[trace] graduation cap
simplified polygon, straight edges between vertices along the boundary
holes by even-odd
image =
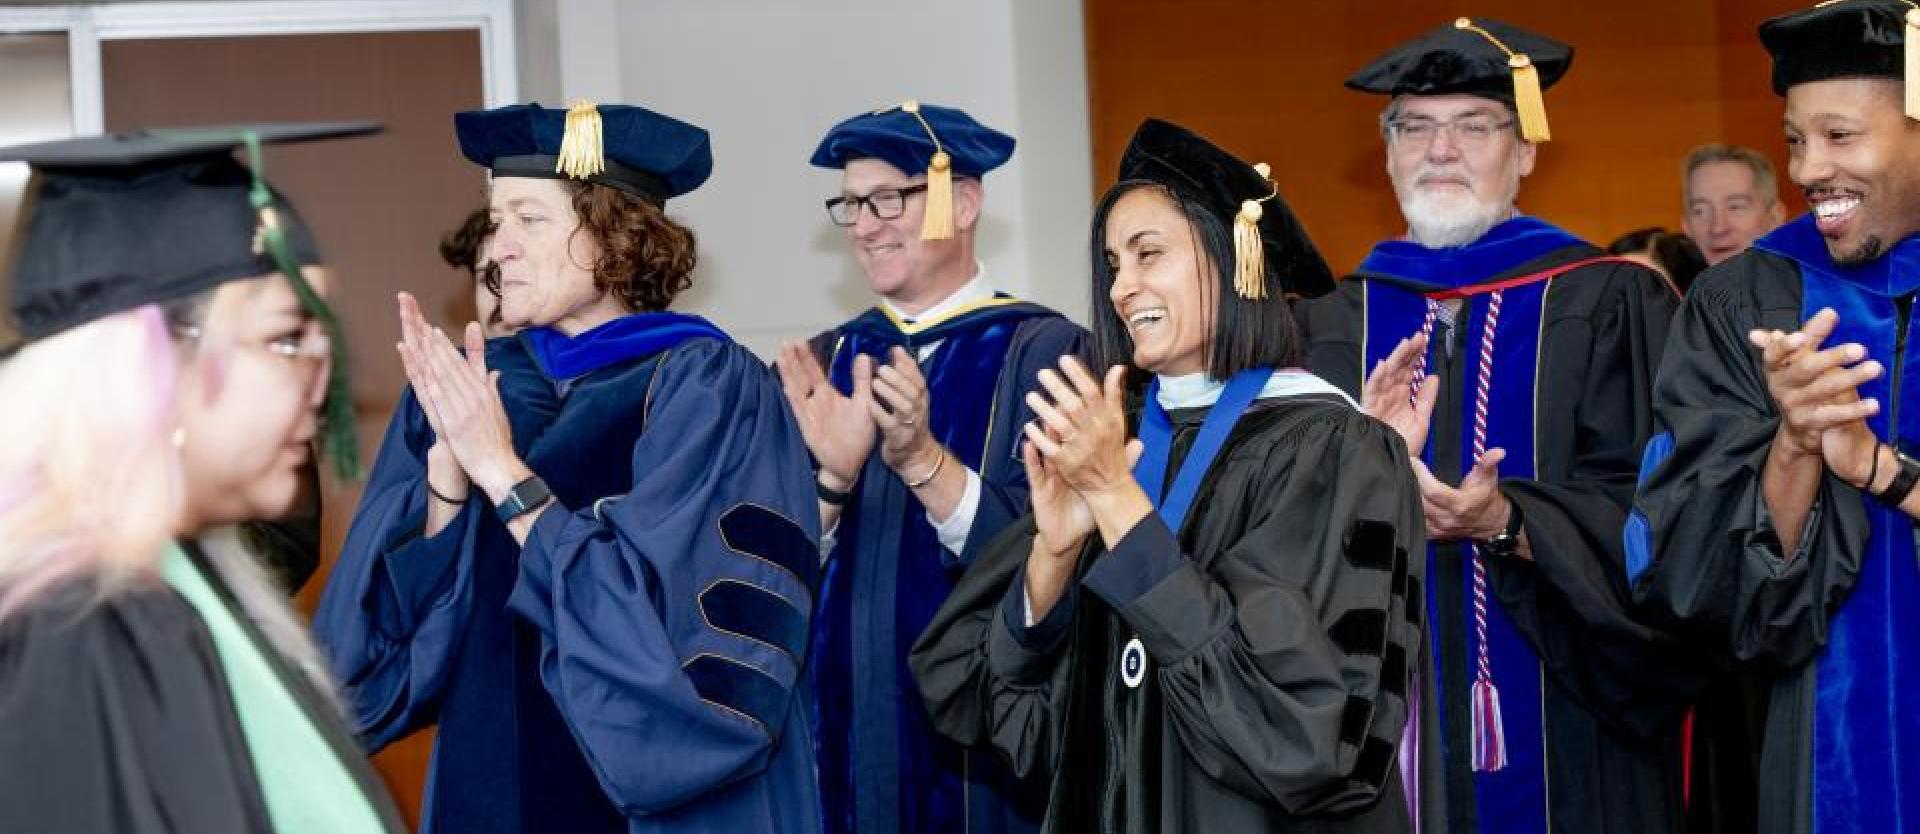
[[[563,111],[530,103],[455,114],[455,128],[464,157],[491,170],[493,176],[580,180],[610,187],[662,206],[667,200],[695,190],[709,178],[712,168],[710,138],[704,129],[637,106],[580,102]]]
[[[907,173],[924,172],[927,177],[927,207],[923,221],[922,240],[949,239],[953,234],[951,178],[955,175],[979,178],[1004,164],[1014,152],[1015,138],[984,125],[960,109],[909,101],[849,118],[832,128],[814,151],[810,163],[821,168],[842,169],[850,161],[863,158],[880,159]]]
[[[121,311],[191,296],[232,280],[277,273],[286,277],[302,304],[327,331],[334,351],[326,408],[327,447],[344,478],[357,475],[357,453],[343,334],[334,312],[303,277],[299,267],[320,262],[311,235],[290,206],[264,180],[261,146],[370,134],[382,129],[371,122],[261,124],[197,128],[146,130],[0,148],[0,161],[25,162],[36,171],[28,218],[12,268],[10,310],[25,340],[38,340]],[[235,147],[246,147],[249,163],[244,166],[233,157]]]
[[[1334,288],[1332,273],[1300,222],[1280,196],[1266,163],[1250,165],[1179,125],[1150,118],[1138,127],[1123,154],[1119,170],[1119,181],[1151,181],[1203,206],[1233,226],[1235,243],[1234,290],[1243,297],[1255,301],[1266,298],[1265,265],[1271,261],[1283,290],[1316,297]]]
[[[1920,7],[1906,0],[1830,0],[1814,7],[1770,19],[1759,27],[1759,37],[1773,58],[1772,89],[1781,96],[1794,85],[1833,78],[1861,76],[1890,78],[1904,82],[1906,115],[1920,120]]]
[[[1570,46],[1520,28],[1494,20],[1460,17],[1388,52],[1349,77],[1344,84],[1355,91],[1392,96],[1470,94],[1505,102],[1516,108],[1523,138],[1532,143],[1550,140],[1542,92],[1560,80],[1570,66],[1574,52]]]

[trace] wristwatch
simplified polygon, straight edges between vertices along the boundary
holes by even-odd
[[[1489,558],[1504,558],[1518,555],[1521,534],[1523,530],[1523,516],[1518,504],[1509,500],[1510,510],[1509,519],[1504,530],[1493,537],[1479,541],[1479,547],[1483,555]]]
[[[538,508],[553,496],[545,481],[537,476],[532,476],[520,482],[510,489],[506,497],[496,507],[496,512],[502,523],[509,523],[521,516]]]

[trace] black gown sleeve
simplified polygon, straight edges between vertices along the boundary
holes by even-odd
[[[1856,580],[1870,527],[1858,492],[1828,473],[1818,490],[1796,554],[1784,553],[1761,492],[1761,476],[1780,417],[1747,334],[1752,328],[1797,329],[1798,309],[1761,304],[1759,288],[1798,280],[1760,254],[1749,252],[1704,275],[1683,307],[1654,392],[1656,415],[1661,431],[1647,457],[1647,472],[1628,537],[1636,597],[1648,617],[1761,672],[1794,669],[1812,658],[1825,645],[1831,617]],[[1797,300],[1798,293],[1770,293]]]
[[[75,834],[270,834],[271,826],[211,637],[184,601],[164,589],[140,590],[97,603],[71,587],[0,621],[0,831]]]
[[[1634,617],[1621,534],[1631,503],[1642,451],[1653,430],[1651,396],[1653,379],[1676,303],[1664,282],[1642,268],[1608,267],[1608,273],[1569,278],[1609,281],[1585,322],[1555,322],[1565,340],[1550,343],[1553,363],[1579,356],[1586,365],[1579,388],[1543,394],[1543,398],[1572,396],[1572,437],[1538,437],[1539,446],[1571,445],[1571,456],[1557,459],[1542,451],[1538,479],[1504,479],[1501,489],[1522,515],[1533,559],[1489,560],[1490,585],[1516,627],[1534,647],[1549,674],[1603,723],[1645,739],[1671,731],[1703,682],[1699,657],[1673,636],[1643,624]],[[1545,365],[1542,376],[1569,373],[1569,366]],[[1569,332],[1581,323],[1590,328],[1590,339]]]
[[[1271,444],[1255,475],[1220,484],[1199,502],[1214,509],[1196,523],[1230,527],[1198,535],[1224,544],[1201,568],[1157,516],[1150,516],[1088,568],[1076,594],[1093,593],[1141,636],[1165,697],[1169,725],[1190,765],[1232,789],[1295,814],[1352,811],[1372,804],[1388,777],[1407,714],[1408,650],[1417,646],[1418,625],[1407,612],[1407,588],[1424,573],[1424,561],[1408,558],[1424,546],[1418,493],[1401,443],[1389,428],[1349,411],[1307,423]],[[1065,659],[1074,648],[1044,622],[1024,630],[1012,601],[1031,536],[1022,531],[1002,538],[966,578],[915,649],[914,668],[936,726],[963,743],[991,740],[1024,772],[1053,762],[1064,722]],[[1084,617],[1094,605],[1062,600]]]

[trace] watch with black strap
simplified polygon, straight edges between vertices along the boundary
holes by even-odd
[[[1520,505],[1508,499],[1510,510],[1508,521],[1503,531],[1492,537],[1479,541],[1478,545],[1483,555],[1489,558],[1504,558],[1518,555],[1524,523]]]
[[[1886,489],[1873,496],[1883,505],[1897,509],[1920,483],[1920,461],[1906,454],[1896,447],[1889,445],[1896,457],[1898,469]]]
[[[537,509],[551,499],[552,493],[544,480],[537,476],[532,476],[518,483],[509,490],[506,496],[495,508],[498,516],[503,523],[510,523],[519,517]]]

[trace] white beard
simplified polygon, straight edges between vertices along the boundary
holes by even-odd
[[[1514,212],[1511,198],[1502,200],[1486,200],[1474,195],[1462,194],[1442,197],[1416,188],[1410,195],[1404,195],[1400,201],[1401,210],[1409,226],[1409,234],[1415,242],[1430,248],[1445,248],[1462,246],[1477,240]]]

